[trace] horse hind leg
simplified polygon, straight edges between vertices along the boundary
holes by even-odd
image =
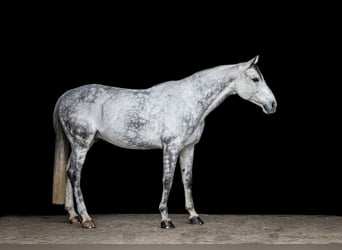
[[[65,205],[65,209],[69,214],[69,222],[72,224],[80,223],[80,219],[74,207],[74,204],[73,191],[71,183],[69,178],[67,175],[66,186],[66,190]],[[69,170],[70,162],[69,160],[67,167],[67,171]]]
[[[91,229],[96,227],[96,226],[93,220],[89,215],[86,208],[80,184],[81,178],[81,172],[86,156],[87,152],[89,148],[85,148],[77,146],[72,149],[70,160],[70,166],[67,173],[69,179],[72,187],[76,203],[78,213],[81,218],[81,223],[83,228]]]
[[[195,210],[194,205],[192,194],[192,168],[193,162],[194,148],[194,144],[183,149],[180,153],[180,164],[185,195],[185,206],[190,215],[189,220],[190,224],[196,224],[200,225],[204,224],[204,223],[199,216]]]

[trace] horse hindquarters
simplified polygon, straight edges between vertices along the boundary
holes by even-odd
[[[96,133],[96,129],[92,125],[91,120],[82,119],[82,117],[78,117],[77,119],[72,119],[66,115],[61,118],[62,125],[64,126],[65,135],[69,139],[71,150],[66,171],[67,175],[67,192],[65,208],[69,213],[70,217],[69,218],[71,222],[77,221],[77,214],[78,213],[83,228],[95,228],[96,226],[92,219],[89,215],[87,211],[80,185],[81,179],[81,173],[87,153],[94,142],[94,140]],[[77,213],[76,213],[74,208],[73,199],[75,199],[77,209]]]
[[[94,122],[89,115],[85,117],[84,112],[89,107],[89,103],[79,103],[71,102],[70,99],[74,99],[76,94],[72,92],[61,97],[57,103],[55,108],[54,119],[56,134],[56,163],[62,164],[55,164],[54,185],[54,203],[59,204],[65,204],[65,208],[70,215],[69,220],[73,223],[81,219],[82,227],[87,228],[96,228],[95,224],[90,216],[88,215],[80,185],[81,177],[81,172],[87,153],[94,141],[97,130]],[[66,149],[69,143],[71,151],[69,158]],[[74,200],[76,201],[77,213],[74,208]]]

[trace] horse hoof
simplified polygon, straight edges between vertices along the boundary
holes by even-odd
[[[80,223],[80,220],[78,216],[74,216],[76,217],[69,218],[69,222],[72,224],[75,224]]]
[[[194,224],[201,225],[205,223],[201,220],[201,218],[200,217],[193,217],[189,218],[189,220],[190,224]]]
[[[161,221],[161,228],[164,229],[174,229],[175,227],[173,223],[171,222],[173,221]]]
[[[96,227],[96,223],[95,225],[94,221],[90,220],[88,221],[86,221],[82,222],[82,228],[87,229],[95,229]]]

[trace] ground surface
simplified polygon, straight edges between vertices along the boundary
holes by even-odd
[[[187,221],[187,215],[183,214],[171,215],[176,228],[171,230],[159,229],[160,216],[156,214],[116,214],[114,215],[94,215],[93,217],[97,225],[95,230],[82,229],[79,224],[74,225],[68,224],[66,216],[6,216],[0,217],[0,244],[25,243],[44,244],[115,244],[119,243],[142,244],[183,244],[187,243],[206,244],[225,244],[248,243],[278,244],[282,243],[289,244],[313,244],[342,243],[342,217],[332,216],[282,215],[201,215],[205,225],[190,225]]]

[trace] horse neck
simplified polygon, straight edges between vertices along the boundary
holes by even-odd
[[[237,76],[238,72],[238,68],[233,65],[227,65],[225,66],[221,66],[199,72],[189,77],[189,81],[191,85],[196,97],[195,99],[196,105],[199,109],[199,120],[203,121],[208,114],[212,111],[230,95],[235,93],[235,91],[231,83],[232,83]]]

